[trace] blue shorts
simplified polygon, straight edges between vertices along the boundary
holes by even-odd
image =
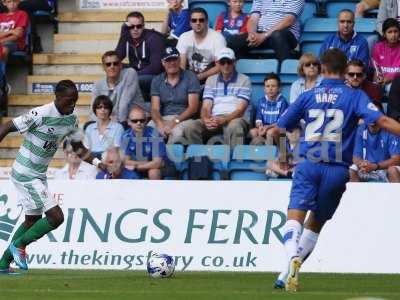
[[[339,204],[342,196],[346,189],[346,184],[349,179],[349,174],[348,167],[341,165],[325,163],[315,163],[305,160],[296,166],[290,196],[289,209],[296,209],[306,211],[313,211],[317,220],[322,224],[331,219]]]

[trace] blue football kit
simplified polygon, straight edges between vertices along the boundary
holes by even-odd
[[[346,184],[349,179],[348,167],[352,162],[352,157],[356,130],[359,119],[362,118],[366,124],[373,124],[383,115],[374,104],[370,102],[368,96],[360,89],[349,88],[341,79],[324,79],[320,86],[302,94],[286,111],[277,122],[277,126],[289,130],[294,129],[302,118],[305,122],[305,128],[300,143],[300,155],[302,159],[296,167],[290,195],[289,209],[296,209],[306,211],[310,210],[314,212],[317,220],[323,223],[332,217],[346,188]]]

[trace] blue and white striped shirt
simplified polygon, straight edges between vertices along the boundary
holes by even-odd
[[[257,30],[261,32],[266,32],[275,26],[280,22],[288,15],[294,15],[296,18],[296,20],[289,28],[298,41],[300,37],[300,25],[299,18],[302,13],[304,8],[305,2],[304,0],[254,0],[252,5],[251,14],[258,14],[260,17]]]
[[[251,94],[251,83],[249,78],[245,75],[238,73],[234,73],[232,77],[229,81],[224,81],[220,73],[209,77],[206,82],[203,95],[203,101],[209,100],[213,102],[212,111],[212,116],[222,115],[229,114],[236,110],[238,105],[241,101],[245,101],[249,102]]]

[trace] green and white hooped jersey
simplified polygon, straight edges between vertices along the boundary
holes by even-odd
[[[73,140],[81,140],[81,136],[78,131],[78,117],[73,113],[69,115],[63,115],[59,113],[54,102],[33,109],[24,115],[13,119],[13,123],[20,133],[25,135],[23,143],[20,148],[12,168],[12,172],[11,176],[16,180],[20,182],[27,182],[36,179],[41,179],[46,180],[46,171],[51,160],[56,152],[61,141],[68,136]]]

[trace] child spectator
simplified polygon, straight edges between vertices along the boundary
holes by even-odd
[[[400,74],[400,44],[399,40],[400,34],[400,25],[396,19],[392,18],[389,18],[384,21],[382,28],[384,40],[376,43],[373,49],[372,56],[372,62],[375,69],[375,74],[376,82],[382,85],[386,85],[390,84],[392,80]]]
[[[19,0],[3,0],[3,4],[8,8],[8,12],[4,13],[0,13],[0,42],[3,54],[2,60],[7,60],[9,54],[18,50],[24,50],[26,46],[25,41],[25,34],[29,23],[29,19],[27,13],[23,11],[18,9]]]
[[[250,130],[250,137],[252,138],[251,145],[260,145],[265,143],[265,137],[268,143],[272,144],[272,140],[268,132],[275,124],[284,111],[287,109],[288,105],[286,98],[280,94],[280,86],[281,82],[279,76],[274,73],[268,73],[264,80],[264,88],[265,96],[261,98],[258,102],[256,110],[256,115],[255,128]]]
[[[215,31],[221,32],[227,41],[228,42],[229,38],[233,35],[241,34],[247,32],[247,23],[249,18],[248,14],[247,14],[242,11],[244,3],[244,0],[229,0],[228,3],[229,7],[230,7],[228,11],[220,14],[217,18],[215,26]]]
[[[190,13],[188,9],[183,9],[183,0],[167,0],[168,4],[168,11],[161,28],[161,33],[168,36],[166,42],[167,46],[171,46],[175,47],[178,41],[179,36],[183,33],[191,30],[190,21]]]

